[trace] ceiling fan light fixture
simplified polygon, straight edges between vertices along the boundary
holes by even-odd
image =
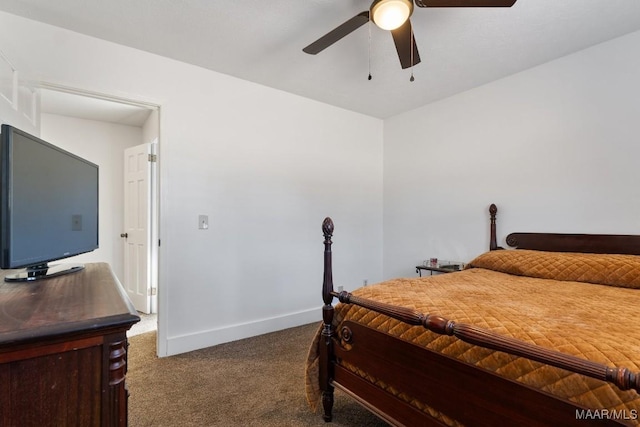
[[[382,29],[387,30],[393,30],[398,28],[404,24],[411,15],[413,11],[413,0],[375,0],[371,7],[371,14],[373,22]]]

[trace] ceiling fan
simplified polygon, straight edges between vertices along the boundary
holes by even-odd
[[[512,7],[516,0],[374,0],[368,11],[364,11],[353,17],[320,38],[303,49],[305,53],[315,55],[349,34],[371,20],[380,28],[391,31],[401,65],[403,69],[416,65],[421,61],[414,37],[410,20],[414,7],[414,1],[416,6],[423,8],[428,7]]]

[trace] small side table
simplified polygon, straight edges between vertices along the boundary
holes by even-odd
[[[429,271],[432,276],[433,272],[444,273],[450,273],[463,270],[464,265],[460,263],[450,263],[448,264],[426,265],[422,265],[416,266],[416,271],[422,278],[422,270]]]

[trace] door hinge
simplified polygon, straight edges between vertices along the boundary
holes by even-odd
[[[153,296],[157,295],[157,288],[155,287],[153,287],[148,289],[148,294],[149,296]]]
[[[152,162],[157,162],[157,155],[155,154],[148,154],[148,161],[154,163]]]

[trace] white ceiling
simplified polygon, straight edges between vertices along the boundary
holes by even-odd
[[[640,29],[640,0],[518,0],[512,8],[416,8],[411,19],[422,62],[414,68],[415,82],[409,82],[411,70],[401,70],[390,34],[375,27],[364,26],[316,56],[304,54],[301,49],[354,15],[369,8],[370,0],[108,0],[1,0],[1,10],[182,61],[379,118],[386,118],[538,65],[579,50]],[[369,60],[369,36],[371,32],[371,51]],[[369,65],[373,79],[368,81]]]

